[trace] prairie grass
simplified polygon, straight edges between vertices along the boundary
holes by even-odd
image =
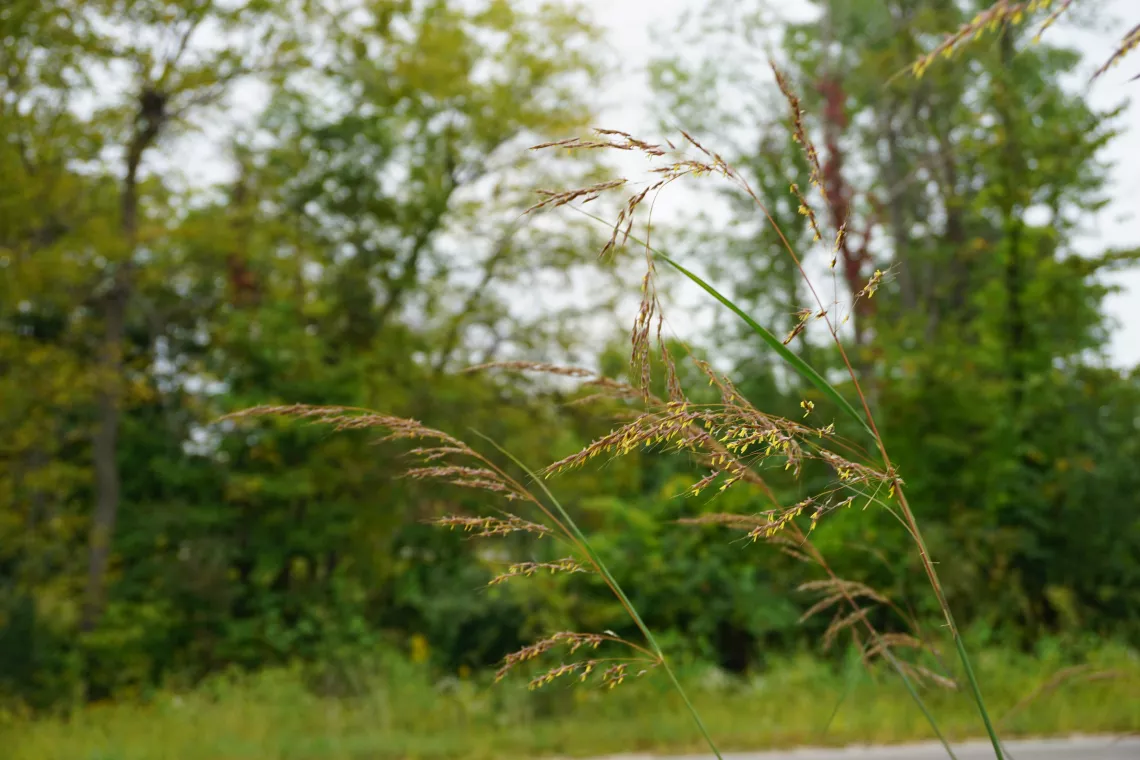
[[[405,475],[487,492],[511,506],[485,515],[440,515],[434,524],[483,537],[519,534],[562,543],[567,556],[548,562],[518,562],[492,580],[492,585],[541,572],[597,574],[639,630],[638,642],[606,632],[559,631],[506,656],[493,681],[527,670],[530,689],[491,686],[487,679],[432,681],[427,672],[404,662],[356,677],[357,697],[336,699],[313,694],[299,670],[269,671],[246,677],[218,678],[192,693],[158,695],[146,701],[89,707],[66,719],[0,722],[0,743],[14,760],[185,758],[329,759],[394,757],[493,758],[509,754],[582,756],[617,752],[751,749],[812,744],[885,743],[938,737],[953,758],[948,741],[987,735],[999,760],[1004,756],[998,736],[1135,731],[1140,729],[1139,663],[1131,650],[1106,647],[1081,666],[997,650],[970,653],[942,590],[938,573],[874,417],[862,372],[847,355],[834,306],[820,299],[791,245],[747,180],[719,155],[682,131],[681,148],[650,143],[624,132],[604,129],[592,136],[539,145],[535,149],[634,151],[656,162],[654,179],[625,199],[602,255],[633,245],[644,252],[643,298],[632,331],[631,386],[571,369],[515,362],[508,368],[573,376],[612,397],[643,404],[631,420],[539,474],[489,440],[497,454],[411,420],[360,409],[298,405],[249,409],[230,418],[279,415],[347,429],[378,430],[389,440],[412,441],[418,464]],[[785,657],[762,675],[742,680],[671,663],[622,588],[544,480],[602,455],[619,456],[645,447],[688,451],[707,473],[691,490],[695,497],[705,488],[754,487],[772,499],[771,509],[755,515],[700,515],[691,522],[720,522],[818,567],[822,578],[800,587],[823,597],[804,614],[832,613],[825,644],[849,634],[851,658],[840,671],[808,656]],[[853,394],[844,394],[787,346],[796,333],[780,340],[698,275],[633,234],[638,207],[677,180],[712,176],[726,181],[751,198],[779,235],[816,301],[801,311],[801,326],[814,319],[824,323],[849,374]],[[696,362],[720,395],[720,404],[690,403],[662,337],[663,318],[656,283],[661,262],[707,292],[742,321],[830,404],[849,435],[805,421],[816,406],[805,399],[801,421],[771,416],[740,397],[728,378]],[[855,504],[883,508],[894,514],[912,539],[959,661],[939,673],[905,657],[901,650],[934,651],[917,619],[900,620],[907,633],[882,633],[871,624],[870,607],[898,608],[878,590],[837,578],[810,539],[825,516]],[[833,240],[831,266],[844,246],[847,217],[831,171],[805,131],[799,101],[780,72],[772,67],[792,113],[789,126],[811,169],[808,194],[790,185],[817,243]],[[1051,6],[1049,2],[1000,0],[913,64],[915,76],[979,35]],[[779,504],[760,473],[774,461],[797,473],[807,459],[832,468],[835,486],[794,505]],[[569,190],[542,190],[533,210],[587,202],[632,186],[621,178]],[[851,289],[851,314],[882,285],[883,272],[876,270]],[[1127,32],[1097,77],[1140,44],[1139,26]],[[664,365],[667,400],[651,396],[651,357]],[[1041,27],[1048,28],[1072,1],[1058,2]],[[640,679],[655,670],[666,679]]]
[[[515,681],[492,688],[486,679],[432,681],[426,670],[405,661],[390,660],[360,676],[361,695],[346,699],[318,696],[308,689],[300,670],[278,670],[245,677],[220,677],[189,693],[160,693],[147,701],[88,707],[67,720],[49,719],[0,727],[0,743],[6,760],[373,760],[380,758],[438,758],[480,760],[507,757],[588,756],[637,751],[672,752],[699,751],[705,741],[689,720],[684,703],[663,679],[638,680],[616,690],[551,687],[536,694]],[[834,666],[804,653],[782,659],[766,672],[749,677],[729,677],[715,671],[681,668],[678,676],[723,750],[911,741],[929,738],[929,728],[896,678],[878,666],[866,671],[856,662]],[[983,649],[976,662],[999,720],[1026,695],[1041,690],[1039,698],[1018,708],[1002,725],[1004,737],[1129,732],[1140,730],[1140,700],[1136,700],[1140,663],[1134,651],[1106,645],[1087,659],[1090,669],[1113,676],[1073,681],[1050,691],[1050,676],[1068,663],[1057,654],[1031,655]],[[927,696],[946,732],[955,740],[978,736],[976,713],[963,694],[933,689]]]
[[[678,142],[651,143],[620,130],[597,129],[592,136],[536,145],[535,150],[630,151],[644,156],[654,177],[639,189],[623,177],[571,189],[538,191],[540,198],[528,211],[581,204],[618,192],[628,192],[601,255],[614,254],[632,242],[645,256],[641,303],[631,333],[630,384],[542,364],[512,363],[511,368],[575,377],[622,401],[641,401],[642,408],[608,434],[538,473],[491,440],[483,439],[497,454],[416,422],[360,409],[300,406],[249,409],[230,417],[287,416],[345,429],[373,429],[420,445],[409,452],[421,465],[407,470],[407,477],[486,491],[512,508],[490,508],[493,514],[440,516],[435,524],[485,537],[519,533],[563,543],[567,555],[551,562],[519,562],[494,579],[493,584],[540,572],[597,574],[640,633],[637,642],[606,632],[557,631],[505,657],[495,681],[557,655],[530,675],[530,689],[576,682],[612,688],[653,672],[663,672],[669,693],[654,685],[632,687],[637,713],[652,717],[653,746],[674,750],[690,746],[680,722],[662,723],[678,699],[696,732],[715,756],[739,742],[778,744],[803,742],[813,720],[823,738],[899,740],[916,737],[904,725],[938,737],[950,758],[955,757],[947,736],[986,733],[997,759],[1005,757],[998,730],[1019,731],[1015,723],[1003,727],[993,706],[1005,702],[1021,722],[1037,708],[1027,697],[1048,695],[1080,670],[1049,674],[1043,683],[977,669],[944,592],[937,570],[873,412],[874,375],[844,343],[840,326],[856,316],[855,347],[861,344],[868,303],[883,282],[883,272],[854,266],[846,238],[849,206],[832,133],[825,135],[827,157],[822,158],[805,128],[800,100],[774,63],[775,79],[790,108],[789,130],[811,168],[807,193],[794,182],[790,188],[819,248],[831,239],[831,269],[843,258],[851,311],[841,317],[839,301],[825,304],[802,263],[810,251],[797,251],[743,174],[684,130]],[[683,681],[624,590],[544,480],[597,458],[654,448],[689,452],[707,473],[691,490],[692,497],[709,488],[752,487],[767,496],[771,508],[754,515],[703,515],[695,521],[720,521],[819,568],[824,577],[800,587],[822,595],[804,616],[827,611],[834,616],[824,639],[829,646],[846,634],[864,672],[847,678],[844,694],[861,691],[885,664],[915,707],[896,723],[893,709],[863,710],[850,722],[834,710],[822,723],[819,708],[827,699],[816,692],[828,679],[810,679],[764,705],[746,705],[756,694],[735,695],[727,722],[702,716],[723,714],[714,694]],[[796,332],[781,340],[702,278],[659,249],[633,235],[638,210],[675,181],[706,176],[725,181],[754,202],[758,213],[774,230],[813,298],[800,312],[801,326],[810,320],[823,323],[847,372],[851,391],[845,394],[787,346]],[[720,404],[692,404],[662,335],[664,317],[657,286],[659,262],[697,285],[740,319],[830,405],[843,432],[806,423],[816,404],[803,400],[803,421],[769,415],[741,397],[729,379],[691,356],[720,396]],[[902,610],[878,590],[837,577],[810,539],[822,517],[856,504],[890,511],[910,537],[941,615],[939,625],[957,654],[957,663],[949,670],[921,621],[900,614],[903,631],[880,632],[871,622],[871,608]],[[1021,23],[1027,14],[1052,9],[1039,29],[1044,32],[1072,2],[999,0],[913,65],[913,76],[987,31]],[[573,709],[587,715],[588,752],[646,748],[619,700],[593,714],[593,695]],[[765,468],[778,461],[797,475],[806,460],[822,462],[834,472],[833,486],[794,505],[781,504],[765,480]],[[541,723],[527,726],[520,746],[512,737],[522,723],[477,722],[479,731],[502,732],[499,750],[566,751],[558,737],[572,722],[567,711],[555,723],[553,739]],[[447,755],[445,725],[419,727],[399,754]],[[1121,671],[1095,671],[1082,688],[1111,691],[1132,676]],[[651,395],[653,360],[664,366],[665,400]],[[1098,75],[1140,43],[1132,29]],[[862,707],[893,699],[881,690],[858,696]],[[973,722],[961,714],[960,687],[974,704]],[[943,672],[936,672],[918,661],[922,654],[933,654]],[[989,707],[978,672],[993,676]],[[457,719],[454,706],[424,711]],[[1107,708],[1109,703],[1087,695],[1080,703]],[[788,712],[807,716],[802,724],[782,718]],[[875,730],[863,723],[867,714],[875,714]],[[1111,723],[1121,712],[1108,710]]]

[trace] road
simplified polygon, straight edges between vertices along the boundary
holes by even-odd
[[[1009,760],[1140,760],[1140,737],[1099,737],[1075,737],[1064,739],[1008,741],[1005,746]],[[803,748],[795,750],[771,752],[726,753],[723,760],[945,760],[948,756],[940,744],[901,745],[884,747],[853,747],[842,749]],[[994,753],[988,741],[957,743],[954,747],[958,760],[993,760]],[[622,755],[597,760],[709,760],[707,755],[668,756]]]

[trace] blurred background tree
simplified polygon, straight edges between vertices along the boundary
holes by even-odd
[[[473,364],[519,359],[586,364],[621,379],[626,375],[627,257],[596,258],[608,233],[573,214],[522,215],[537,188],[587,185],[613,173],[602,161],[525,149],[593,127],[592,95],[612,73],[598,30],[578,8],[517,2],[104,0],[82,4],[18,0],[0,13],[0,347],[0,697],[41,709],[193,682],[232,665],[255,670],[299,659],[329,688],[343,688],[354,663],[377,648],[422,642],[439,673],[481,668],[551,628],[625,626],[604,588],[580,575],[483,589],[500,557],[422,520],[478,508],[476,496],[400,479],[398,449],[358,436],[276,421],[239,429],[216,418],[251,405],[305,403],[370,407],[459,433],[474,426],[537,467],[567,455],[610,428],[620,404],[567,405],[586,392],[533,378],[462,371]],[[705,14],[697,39],[717,60],[681,55],[654,62],[653,83],[664,131],[685,127],[746,174],[836,302],[848,302],[880,268],[885,284],[850,313],[850,340],[935,552],[954,607],[977,635],[1024,648],[1046,636],[1093,634],[1134,642],[1140,633],[1139,373],[1109,366],[1102,272],[1134,263],[1136,250],[1075,253],[1081,221],[1104,205],[1109,187],[1100,154],[1121,125],[1063,83],[1078,56],[1012,28],[920,78],[896,77],[935,37],[972,16],[973,2],[817,2],[815,19],[783,28],[775,57],[803,102],[807,129],[820,150],[829,205],[812,196],[825,225],[847,224],[844,245],[814,240],[787,185],[810,189],[807,164],[790,137],[787,104],[763,77],[764,4]],[[702,511],[755,512],[762,500],[744,491],[697,502],[680,496],[701,474],[686,458],[643,453],[557,482],[653,625],[700,659],[737,672],[764,667],[767,654],[812,645],[821,628],[798,621],[813,600],[792,592],[809,572],[781,555],[736,544],[728,531],[672,524]],[[723,218],[659,224],[655,239],[702,246],[699,266],[776,332],[793,333],[808,298],[798,274],[750,202],[729,192]],[[909,539],[887,514],[840,513],[814,535],[840,574],[885,589],[927,614]],[[725,365],[741,392],[767,411],[796,417],[808,392],[732,322],[715,323],[688,347]],[[840,363],[809,325],[790,344],[821,367]],[[809,480],[774,477],[772,486],[794,502],[813,489]],[[224,179],[205,182],[195,175],[208,150],[222,161]],[[681,368],[694,393],[704,377]]]

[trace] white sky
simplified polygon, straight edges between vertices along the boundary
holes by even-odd
[[[684,11],[702,8],[707,0],[580,0],[606,28],[611,43],[620,57],[620,71],[607,91],[598,94],[598,100],[606,104],[597,125],[651,137],[657,132],[647,109],[646,62],[664,52],[650,39],[650,25],[669,32]],[[1140,104],[1132,102],[1119,123],[1124,132],[1106,151],[1105,158],[1113,166],[1114,203],[1088,222],[1089,233],[1078,242],[1080,251],[1090,253],[1106,248],[1140,245],[1140,151]],[[1123,31],[1140,19],[1140,0],[1099,0],[1096,4],[1108,15],[1103,30],[1082,33],[1059,24],[1047,32],[1056,44],[1072,45],[1086,56],[1085,68],[1090,73],[1114,47]],[[1135,270],[1106,277],[1106,281],[1122,286],[1123,291],[1108,298],[1105,305],[1109,314],[1118,323],[1109,352],[1114,365],[1125,367],[1140,364],[1140,271]],[[1139,54],[1101,78],[1089,93],[1092,106],[1107,109],[1140,94],[1140,82],[1127,81],[1140,70]],[[658,203],[654,211],[655,220],[664,221],[669,214],[684,214],[684,208],[700,195],[686,193],[672,203]],[[803,0],[781,0],[780,9],[788,15],[801,15],[807,5]],[[1111,19],[1131,19],[1126,27]]]

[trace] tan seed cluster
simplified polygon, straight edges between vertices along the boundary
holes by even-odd
[[[530,577],[543,570],[547,571],[551,574],[560,573],[576,573],[591,572],[589,569],[573,558],[564,558],[553,562],[523,562],[510,565],[507,571],[494,577],[489,581],[487,585],[497,585],[512,578],[521,577]]]
[[[552,534],[552,530],[544,525],[525,520],[515,515],[506,514],[502,517],[472,517],[451,515],[434,519],[430,522],[438,527],[460,528],[466,532],[472,533],[476,537],[487,537],[502,536],[518,532],[530,533],[540,536]]]
[[[564,646],[568,648],[571,655],[583,646],[597,649],[604,641],[615,638],[599,634],[589,634],[563,631],[538,641],[513,653],[508,654],[504,659],[503,664],[496,673],[496,681],[501,680],[514,668],[522,663],[534,660],[553,649]]]

